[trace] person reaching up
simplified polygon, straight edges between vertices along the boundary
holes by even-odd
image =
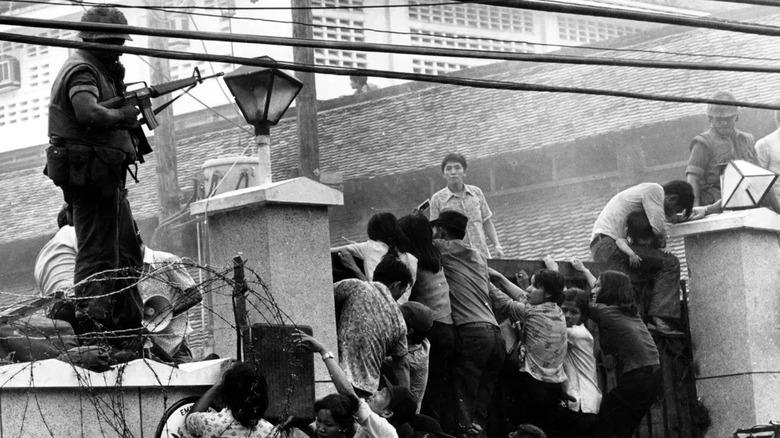
[[[316,417],[316,433],[318,438],[333,438],[350,437],[347,432],[351,429],[355,430],[354,437],[363,438],[398,438],[396,429],[406,423],[414,417],[417,406],[409,389],[402,386],[388,386],[373,392],[365,397],[359,398],[349,380],[336,361],[334,355],[321,343],[315,338],[298,330],[296,342],[301,348],[320,355],[330,375],[338,394],[328,396],[315,403]],[[352,428],[342,420],[334,426],[335,421],[328,421],[333,417],[334,405],[346,405],[346,411],[354,410],[354,418],[357,426]]]

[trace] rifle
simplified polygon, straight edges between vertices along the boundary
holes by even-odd
[[[146,85],[139,89],[125,92],[122,96],[117,96],[108,100],[99,103],[106,108],[117,108],[129,104],[139,107],[143,116],[141,123],[145,123],[150,130],[154,130],[159,124],[155,116],[182,95],[180,95],[156,109],[152,109],[151,99],[156,98],[180,89],[187,88],[182,94],[187,93],[199,83],[204,82],[202,80],[223,76],[222,72],[210,76],[202,77],[198,68],[195,66],[192,77],[163,83],[157,85],[147,86],[145,82],[139,82]]]
[[[223,76],[222,72],[210,76],[202,77],[198,68],[195,66],[192,77],[163,83],[157,85],[147,86],[145,82],[141,82],[145,87],[135,90],[126,92],[121,95],[99,103],[104,107],[116,109],[129,103],[140,108],[143,117],[136,126],[129,130],[139,163],[144,163],[143,156],[153,152],[151,147],[141,127],[145,123],[150,130],[154,130],[159,124],[155,115],[167,107],[182,95],[187,93],[199,83],[206,79]],[[151,99],[173,92],[183,88],[187,88],[183,93],[154,110],[152,108]]]

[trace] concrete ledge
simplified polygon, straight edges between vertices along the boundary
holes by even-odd
[[[682,237],[742,228],[777,232],[780,233],[780,215],[766,208],[756,208],[747,210],[731,211],[726,211],[720,214],[709,216],[699,220],[677,224],[670,226],[669,233],[670,237]]]
[[[86,386],[95,387],[149,387],[210,386],[219,380],[224,369],[233,363],[233,359],[220,359],[182,364],[177,367],[145,359],[140,359],[115,366],[104,372],[95,372],[55,359],[0,366],[0,388],[6,389],[17,388],[81,388]]]
[[[193,203],[190,207],[190,214],[198,215],[229,211],[254,205],[272,204],[305,204],[326,206],[331,205],[343,205],[343,193],[325,185],[304,177],[292,179],[259,186],[235,190]]]

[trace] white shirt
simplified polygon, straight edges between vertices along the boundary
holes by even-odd
[[[762,167],[775,173],[780,174],[780,129],[779,129],[760,139],[756,142],[755,147],[758,163]],[[780,203],[780,188],[776,188],[774,192],[777,199]]]
[[[35,262],[34,273],[35,279],[41,293],[45,296],[61,290],[68,291],[71,297],[73,293],[73,283],[77,250],[77,241],[75,227],[67,225],[61,228],[52,239],[47,242],[40,251]]]
[[[373,281],[373,275],[376,268],[382,258],[389,250],[388,246],[382,242],[369,239],[365,242],[346,245],[341,247],[333,248],[333,251],[344,249],[351,253],[354,257],[358,257],[362,259],[364,263],[364,273],[368,281]],[[416,279],[417,265],[418,261],[415,256],[408,253],[399,253],[399,259],[410,269],[412,276],[412,282],[409,286],[407,292],[410,291]]]
[[[603,234],[616,240],[627,236],[626,220],[629,213],[643,210],[649,221],[656,236],[666,237],[667,226],[664,205],[665,194],[662,186],[656,183],[643,183],[624,190],[613,197],[599,214],[592,231],[591,241],[599,234]]]
[[[576,401],[568,401],[568,408],[573,411],[594,414],[598,413],[602,395],[598,386],[596,364],[594,353],[594,338],[584,325],[577,325],[567,329],[567,352],[563,365],[567,378],[563,385],[564,391]]]
[[[355,419],[359,427],[354,438],[398,438],[396,430],[386,419],[373,412],[368,405],[365,400],[359,398],[359,407],[355,415]]]

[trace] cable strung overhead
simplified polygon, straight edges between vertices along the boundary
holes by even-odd
[[[609,7],[592,6],[550,1],[526,0],[480,0],[480,4],[521,9],[589,16],[658,23],[736,32],[769,36],[780,36],[780,27],[703,17],[694,17],[661,13],[636,11]],[[471,3],[466,0],[461,3]]]
[[[630,92],[580,87],[555,86],[469,78],[450,76],[442,76],[414,73],[405,73],[382,70],[322,66],[299,64],[266,59],[239,57],[227,55],[214,55],[113,45],[75,41],[0,32],[0,41],[5,41],[58,47],[96,49],[113,52],[180,60],[210,61],[315,73],[345,76],[357,75],[463,86],[477,88],[522,91],[578,94],[619,97],[655,101],[704,104],[711,103],[761,109],[780,110],[780,105],[739,101],[735,102],[713,99]],[[121,26],[114,26],[115,30]]]
[[[460,3],[473,3],[483,5],[579,15],[610,18],[694,27],[770,36],[780,36],[780,27],[705,17],[695,17],[683,15],[666,13],[637,11],[612,7],[582,5],[556,1],[524,0],[456,0],[452,3],[408,4],[382,5],[376,8],[443,6]],[[228,8],[215,6],[209,7],[182,6],[178,7],[168,6],[167,9],[178,8],[182,9],[249,10],[273,10],[277,9],[290,10],[290,7],[240,7]],[[87,5],[94,6],[103,5],[126,9],[160,9],[160,7],[144,5],[131,5],[111,3],[93,2],[77,0],[76,5]],[[324,6],[306,8],[315,10],[358,9],[367,8],[367,6],[357,7],[346,7]],[[51,5],[70,5],[73,3],[61,3],[45,2],[38,0],[20,0],[20,2]],[[768,4],[778,5],[770,0],[766,0]],[[751,0],[757,3],[761,0]]]
[[[415,55],[530,62],[646,68],[763,73],[780,73],[780,68],[753,64],[736,64],[624,59],[585,56],[538,54],[460,49],[421,47],[373,43],[315,40],[294,38],[211,32],[176,30],[98,23],[93,23],[0,16],[0,25],[9,25],[31,27],[122,33],[149,36],[243,43],[320,48]]]
[[[458,40],[476,38],[480,40],[519,44],[526,44],[530,46],[570,48],[581,50],[588,50],[622,52],[653,53],[661,53],[666,56],[672,55],[754,60],[778,61],[779,60],[763,57],[700,53],[674,52],[607,47],[544,43],[527,40],[510,40],[493,38],[451,35],[437,35],[437,37]],[[230,20],[249,20],[253,21],[303,25],[328,29],[361,30],[386,34],[425,35],[417,32],[404,32],[376,29],[365,27],[359,28],[344,26],[335,26],[324,24],[312,24],[281,20],[253,17],[230,16]],[[196,9],[224,9],[226,8],[200,6],[172,7],[128,5],[115,5],[122,8],[140,8],[157,11],[190,16],[225,18],[222,14],[192,12]],[[93,2],[85,2],[80,0],[78,5],[69,3],[53,3],[40,0],[16,0],[20,3],[55,5],[71,5],[75,6],[108,4]],[[456,1],[451,3],[430,3],[408,6],[410,7],[438,5],[461,5]],[[482,4],[492,0],[472,1],[467,3]],[[262,7],[247,7],[242,9],[266,9]],[[317,9],[336,9],[327,7],[321,7]],[[732,0],[714,0],[730,2]],[[770,2],[777,2],[777,0],[766,0]],[[743,24],[732,21],[731,23]]]

